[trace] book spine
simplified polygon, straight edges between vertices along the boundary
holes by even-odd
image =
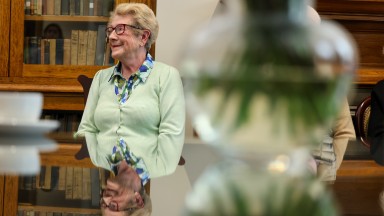
[[[69,15],[74,16],[75,14],[75,0],[69,0]]]
[[[65,198],[68,199],[73,199],[73,174],[74,168],[72,167],[67,167],[66,174],[66,179],[65,183],[66,181],[65,192]]]
[[[107,43],[106,46],[104,57],[104,64],[102,65],[110,65],[111,63],[111,50],[110,43]]]
[[[47,15],[54,15],[54,1],[52,0],[47,0]]]
[[[85,16],[89,16],[89,0],[83,0],[83,15]]]
[[[88,39],[87,50],[87,54],[86,58],[87,62],[86,64],[89,65],[94,65],[95,63],[96,45],[97,35],[97,31],[88,31]]]
[[[40,60],[41,62],[39,63],[44,64],[45,60],[44,56],[45,48],[45,39],[41,39],[40,46]]]
[[[88,15],[90,16],[94,16],[94,0],[89,0],[89,7],[88,11],[89,9],[89,14]]]
[[[80,15],[80,0],[75,0],[75,15],[78,16]]]
[[[59,167],[57,166],[52,166],[51,171],[51,189],[56,190],[58,190],[59,176]]]
[[[73,170],[73,199],[82,199],[82,185],[83,171],[81,167],[74,167]]]
[[[104,1],[106,0],[96,0],[97,4],[97,15],[99,16],[103,16],[103,11]]]
[[[19,177],[18,186],[20,190],[23,190],[24,188],[24,181],[25,177]]]
[[[106,45],[106,35],[105,31],[106,25],[100,25],[98,26],[97,35],[96,47],[95,60],[95,65],[103,65],[104,60],[104,56]]]
[[[91,169],[89,168],[82,168],[82,199],[85,200],[91,200]]]
[[[63,65],[64,48],[64,39],[56,39],[56,65]]]
[[[71,39],[64,39],[63,52],[64,52],[63,55],[63,64],[66,65],[70,65],[71,63]]]
[[[24,214],[24,210],[19,208],[17,211],[17,216],[23,216]]]
[[[29,56],[29,64],[37,64],[38,62],[38,44],[38,37],[34,36],[33,37],[29,37],[29,47],[28,49],[29,53],[28,58]]]
[[[50,43],[49,39],[45,39],[43,40],[44,46],[44,64],[50,64]]]
[[[61,0],[54,0],[54,15],[61,15]]]
[[[27,15],[31,15],[31,0],[25,0],[25,14]]]
[[[71,35],[71,65],[77,65],[78,63],[78,57],[77,59],[78,52],[78,48],[79,34],[79,30],[72,30]]]
[[[39,188],[43,188],[44,190],[45,181],[44,183],[45,179],[45,175],[46,167],[44,166],[42,166],[40,170],[39,184]]]
[[[59,173],[58,186],[58,190],[63,191],[65,191],[65,187],[66,173],[66,167],[62,166],[60,167],[59,168]]]
[[[38,37],[37,40],[37,60],[36,64],[41,64],[41,39],[42,41],[41,37]]]
[[[102,16],[109,17],[109,14],[113,7],[113,0],[103,0],[102,3],[103,4],[102,11]]]
[[[33,188],[32,183],[33,185],[33,176],[27,176],[23,178],[23,182],[24,186],[23,188],[26,190],[32,190]]]
[[[31,38],[27,37],[24,37],[24,62],[25,64],[29,64],[29,39]]]
[[[40,216],[47,216],[47,212],[45,211],[40,211]]]
[[[99,1],[101,0],[93,0],[93,15],[95,16],[99,16],[98,12],[99,8]]]
[[[31,13],[29,14],[33,15],[37,15],[37,0],[31,0],[31,4],[30,9],[31,7]]]
[[[79,14],[80,16],[84,16],[84,0],[79,0],[79,5],[80,3],[79,8],[80,8],[79,11],[80,9]]]
[[[69,8],[70,8],[69,4],[69,0],[61,0],[61,14],[64,15],[69,15]]]
[[[35,176],[35,180],[34,184],[35,182],[35,187],[36,189],[40,189],[41,188],[40,185],[40,174],[38,174]]]
[[[93,207],[98,207],[100,203],[99,204],[100,198],[100,190],[101,188],[99,174],[99,169],[97,168],[91,168],[91,174],[90,172],[91,178],[91,197],[92,195],[91,202]]]
[[[48,40],[50,41],[50,65],[55,65],[56,63],[56,39],[52,39]]]
[[[35,15],[42,15],[42,13],[43,1],[41,0],[37,0],[37,4],[36,11],[37,14]]]
[[[51,182],[52,174],[51,176],[52,171],[52,167],[50,166],[46,166],[45,169],[44,184],[42,188],[47,190],[51,190],[52,186],[51,188]]]
[[[47,15],[47,1],[49,0],[42,0],[42,15]]]
[[[79,30],[79,36],[78,53],[78,65],[86,65],[87,53],[88,31],[86,30]]]

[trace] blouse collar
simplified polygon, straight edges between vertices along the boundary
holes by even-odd
[[[154,65],[154,61],[152,56],[151,56],[149,52],[148,52],[146,56],[146,58],[143,63],[135,73],[131,75],[137,75],[139,80],[144,83],[145,83],[148,77],[152,70]],[[123,77],[121,73],[121,66],[122,68],[121,62],[118,62],[115,67],[108,81],[109,82],[116,76]]]

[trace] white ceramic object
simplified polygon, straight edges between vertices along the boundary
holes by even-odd
[[[30,147],[11,145],[0,145],[0,174],[15,175],[37,175],[40,171],[40,162],[38,150],[36,147]]]
[[[0,92],[0,122],[21,122],[19,121],[28,122],[34,122],[38,121],[40,117],[42,112],[43,102],[43,94],[36,92]]]
[[[11,145],[19,147],[32,147],[37,148],[39,152],[51,152],[57,150],[58,146],[56,142],[41,135],[35,136],[27,136],[23,135],[13,136],[1,136],[0,134],[0,146],[11,146]]]
[[[21,121],[17,120],[7,121],[0,121],[0,137],[2,137],[2,134],[8,135],[11,134],[23,135],[34,134],[42,134],[50,132],[58,128],[60,124],[59,121],[55,120],[48,120],[43,119],[45,120],[31,121]]]

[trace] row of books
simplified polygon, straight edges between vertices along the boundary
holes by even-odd
[[[106,178],[105,171],[97,168],[68,167],[48,166],[42,166],[41,169],[40,174],[35,176],[24,176],[19,179],[19,189],[28,191],[35,190],[41,190],[47,192],[44,196],[49,196],[49,192],[62,191],[65,200],[87,200],[91,202],[93,206],[99,206],[100,192],[101,188],[105,187]],[[51,196],[55,196],[53,192]]]
[[[99,25],[97,31],[89,30],[71,30],[71,39],[45,39],[41,37],[34,36],[30,37],[25,37],[24,42],[24,63],[29,64],[39,64],[62,65],[109,65],[114,62],[111,58],[111,52],[109,44],[106,44],[105,25]]]
[[[81,120],[82,114],[80,113],[54,113],[48,114],[50,113],[45,113],[42,115],[42,119],[46,119],[55,120],[59,121],[60,125],[59,128],[54,132],[72,132],[77,131]]]
[[[60,15],[83,16],[102,16],[109,17],[109,12],[113,10],[114,4],[114,0],[25,0],[25,15]]]
[[[93,214],[75,213],[65,213],[57,212],[43,211],[27,210],[19,209],[17,215],[18,216],[101,216],[101,214]]]

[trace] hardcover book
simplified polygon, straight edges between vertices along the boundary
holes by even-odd
[[[96,50],[97,36],[97,31],[90,31],[92,30],[88,31],[88,36],[87,53],[87,60],[86,58],[87,63],[85,64],[90,65],[94,65],[95,63]]]
[[[70,48],[71,54],[71,65],[77,65],[78,63],[78,52],[79,34],[79,30],[72,30],[71,35],[71,50]]]

